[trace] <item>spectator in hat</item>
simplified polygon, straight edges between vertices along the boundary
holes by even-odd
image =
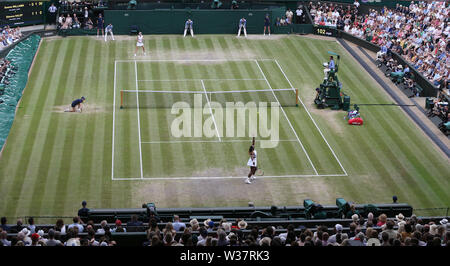
[[[399,215],[396,215],[395,221],[396,219],[396,224],[399,226],[401,226],[401,224],[405,224],[406,223],[404,215],[401,213],[397,214]]]
[[[32,241],[30,245],[31,246],[41,246],[40,242],[39,244],[38,242],[40,238],[39,234],[35,233],[34,232],[31,236],[31,241]]]
[[[370,233],[369,238],[367,241],[366,246],[380,246],[381,244],[380,240],[378,238],[378,232],[376,230],[372,230]]]
[[[117,219],[115,222],[115,227],[111,228],[110,231],[113,232],[126,232],[126,229],[122,227],[122,224],[121,220]]]
[[[398,197],[394,195],[393,198],[393,203],[397,203],[398,198],[396,198]]]
[[[30,232],[27,228],[23,228],[17,235],[18,240],[19,240],[23,241],[26,246],[31,244]]]
[[[180,221],[180,219],[178,215],[174,215],[173,222],[173,228],[177,231],[184,230],[185,227],[186,229],[186,224]]]
[[[44,238],[44,231],[41,229],[37,231],[37,235],[38,234],[40,238],[39,237],[39,241],[45,244],[46,244],[47,240],[48,239]]]
[[[447,218],[446,220],[445,218],[441,220],[440,223],[448,232],[449,227],[450,223],[449,225]]]
[[[238,227],[240,230],[245,230],[247,227],[247,222],[244,221],[244,220],[241,220],[240,222],[239,220]]]
[[[335,234],[332,235],[328,238],[328,242],[333,244],[337,242],[336,238],[338,234],[341,235],[343,230],[343,226],[340,224],[336,224],[334,230]]]
[[[87,217],[88,215],[89,209],[85,206],[87,206],[87,202],[86,201],[82,201],[82,208],[78,210],[78,216],[81,217]]]
[[[212,231],[215,225],[213,221],[209,218],[203,222],[205,223],[204,224],[208,231],[208,232]]]

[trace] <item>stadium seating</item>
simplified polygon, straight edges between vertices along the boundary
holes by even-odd
[[[200,216],[217,216],[216,221],[224,218],[229,219],[244,218],[257,221],[272,220],[275,218],[278,220],[286,220],[305,219],[309,218],[304,207],[300,206],[269,206],[265,207],[233,207],[211,208],[157,208],[157,214],[162,221],[171,221],[174,214],[179,215],[182,220],[188,220]],[[91,220],[98,223],[104,220],[112,223],[117,219],[126,222],[131,218],[131,215],[137,215],[140,220],[148,220],[149,214],[147,208],[132,208],[128,209],[91,209],[85,217],[79,217],[83,220]],[[401,213],[408,216],[412,215],[413,207],[407,204],[397,203],[395,204],[375,204],[371,210],[367,204],[355,204],[356,210],[364,216],[370,211],[376,215],[380,213],[384,213],[393,218],[396,214]],[[348,212],[347,207],[343,209],[335,205],[323,206],[319,209],[327,214],[322,218],[341,218],[343,214]],[[348,205],[346,202],[344,206]]]

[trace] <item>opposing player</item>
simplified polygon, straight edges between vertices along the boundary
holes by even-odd
[[[85,100],[85,97],[83,96],[79,99],[74,100],[71,104],[71,108],[67,109],[66,112],[82,112],[82,104]]]
[[[138,48],[141,47],[142,47],[142,49],[145,56],[146,54],[144,46],[142,31],[141,33],[140,31],[137,37],[137,41],[136,48],[134,56],[136,56],[138,51]]]
[[[239,22],[239,28],[237,37],[239,37],[241,33],[242,28],[243,29],[245,37],[247,37],[246,26],[246,20],[245,18],[241,18]]]
[[[101,30],[102,34],[102,38],[104,35],[104,28],[103,23],[104,25],[104,20],[102,16],[102,14],[99,14],[98,20],[97,23],[97,39],[99,36],[99,31]]]
[[[193,28],[193,21],[190,19],[188,19],[185,24],[184,35],[185,38],[186,36],[187,30],[189,30],[192,37],[194,37]]]
[[[112,29],[113,29],[113,25],[112,24],[108,24],[105,29],[105,43],[107,40],[107,36],[109,32],[113,41],[114,39],[114,37]]]
[[[255,174],[257,170],[257,153],[255,149],[255,137],[253,137],[252,144],[249,149],[249,153],[250,157],[247,163],[247,164],[250,168],[250,171],[247,178],[245,182],[247,184],[251,184],[252,181],[255,180]]]
[[[264,20],[264,37],[266,34],[266,29],[268,30],[268,34],[270,37],[270,21],[269,16],[267,13],[266,16]]]

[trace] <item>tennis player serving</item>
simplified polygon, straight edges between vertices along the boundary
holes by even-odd
[[[255,137],[253,137],[252,142],[252,144],[249,149],[249,153],[250,157],[247,163],[247,164],[250,168],[250,171],[247,178],[245,182],[247,184],[251,184],[252,181],[255,180],[255,174],[257,170],[257,153],[255,149]]]

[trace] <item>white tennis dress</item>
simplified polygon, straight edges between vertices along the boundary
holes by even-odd
[[[141,47],[144,46],[143,40],[143,36],[138,36],[137,47]]]
[[[257,167],[257,153],[255,149],[254,152],[253,150],[255,156],[254,161],[253,161],[251,157],[249,159],[247,163],[247,165],[251,167],[252,166]]]

